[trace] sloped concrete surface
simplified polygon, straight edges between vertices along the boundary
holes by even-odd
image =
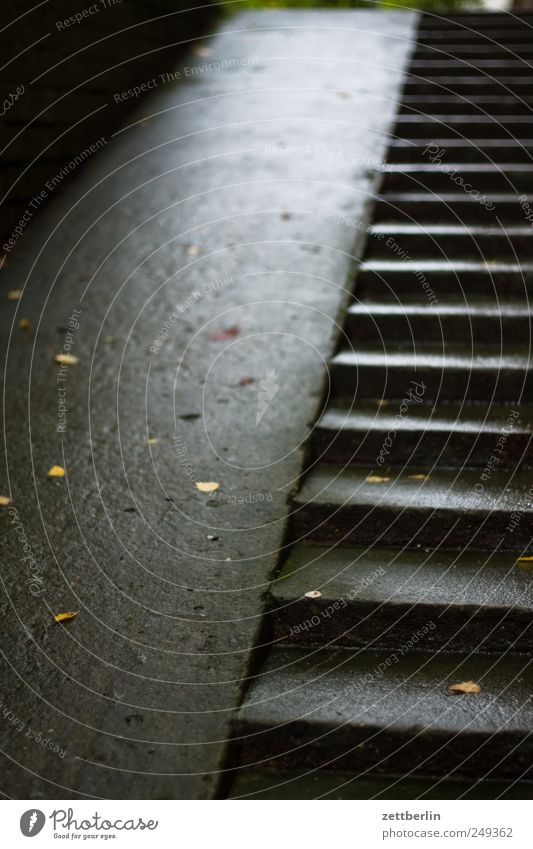
[[[2,793],[16,798],[206,798],[215,794],[231,722],[239,702],[259,624],[266,584],[276,562],[288,511],[287,499],[301,472],[304,441],[317,415],[352,262],[353,245],[375,184],[373,166],[382,159],[416,16],[397,12],[282,12],[246,13],[230,19],[219,34],[192,48],[189,58],[139,104],[138,119],[115,136],[17,240],[1,268],[2,334],[6,341],[4,493],[13,503],[2,508],[1,724]],[[53,357],[63,352],[80,359],[62,370]],[[200,493],[195,482],[219,482],[218,491]],[[79,610],[77,617],[58,625],[52,615]],[[66,477],[47,477],[53,464],[66,468]],[[7,300],[9,291],[24,289],[21,300]]]

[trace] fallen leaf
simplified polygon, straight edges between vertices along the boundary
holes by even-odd
[[[149,438],[148,440],[148,444],[150,445],[154,445],[159,443],[159,439],[157,438]]]
[[[70,611],[68,612],[64,612],[54,615],[54,621],[59,622],[66,621],[75,618],[79,613],[79,611]]]
[[[195,482],[196,488],[201,492],[214,492],[220,488],[220,483],[216,482]]]
[[[8,291],[7,296],[8,300],[19,300],[22,295],[22,290],[16,289],[18,290],[12,290]]]
[[[282,220],[290,220],[291,216],[289,212],[283,212],[281,215]]]
[[[215,332],[208,337],[212,341],[226,341],[231,339],[235,337],[240,333],[240,329],[235,325]]]
[[[208,57],[212,54],[212,50],[211,49],[207,47],[200,46],[195,49],[195,53],[200,56],[204,57]]]
[[[201,252],[201,248],[195,245],[189,245],[187,249],[187,254],[192,256],[196,256],[200,254]]]
[[[53,358],[57,363],[65,365],[74,365],[79,362],[79,358],[73,355],[69,354],[58,354]]]
[[[18,325],[21,330],[28,330],[30,327],[30,323],[28,319],[26,318],[21,318],[19,321]]]
[[[386,399],[376,399],[376,402],[375,402],[379,407],[383,406],[387,406],[389,403],[390,402]]]
[[[113,344],[117,341],[117,337],[111,335],[107,335],[103,337],[103,339],[104,343],[109,344]]]
[[[533,557],[529,556],[525,556],[518,559],[517,566],[522,569],[528,571],[533,571]]]
[[[251,377],[243,377],[238,381],[238,385],[241,386],[245,386],[251,384],[255,382],[255,378]]]
[[[518,559],[518,562],[533,562],[533,556],[523,556]]]
[[[53,465],[48,472],[48,477],[61,477],[65,476],[65,469],[62,467],[58,465]]]
[[[412,474],[414,475],[409,475],[407,476],[409,480],[424,480],[430,477],[429,475],[421,474]]]
[[[12,499],[10,497],[6,496],[0,496],[0,506],[7,506],[11,504],[12,503]]]
[[[472,693],[476,694],[481,692],[481,688],[479,684],[478,684],[473,681],[467,681],[457,684],[451,685],[447,688],[451,692],[459,694],[468,694]]]
[[[387,482],[391,480],[391,478],[386,476],[370,475],[366,478],[366,482],[371,483],[376,483]]]
[[[305,593],[305,597],[313,599],[321,597],[322,593],[319,591],[309,591]]]

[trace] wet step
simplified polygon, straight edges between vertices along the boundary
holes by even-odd
[[[500,304],[494,299],[490,301],[480,301],[472,298],[467,301],[451,302],[432,306],[418,302],[408,302],[393,304],[385,304],[378,302],[359,302],[350,306],[344,331],[354,346],[363,344],[386,349],[402,347],[418,350],[426,344],[443,345],[458,344],[487,347],[488,342],[500,350],[502,346],[524,344],[526,350],[530,348],[533,332],[533,315],[530,307],[517,303]]]
[[[361,263],[357,276],[355,295],[360,299],[395,301],[407,299],[417,300],[422,304],[428,303],[433,306],[442,301],[458,300],[467,302],[469,298],[496,297],[502,300],[530,299],[533,289],[533,263],[474,262],[454,261],[449,257],[441,261],[412,261],[408,259],[384,260],[371,260]]]
[[[235,781],[232,785],[228,798],[233,799],[331,799],[335,800],[402,799],[410,800],[419,799],[531,799],[533,795],[533,782],[506,782],[490,780],[467,781],[438,779],[407,778],[400,776],[370,776],[355,778],[349,773],[318,771],[314,772],[290,770],[281,771],[272,768],[259,771],[239,770]]]
[[[386,164],[381,169],[383,176],[380,192],[407,192],[427,190],[438,194],[449,191],[462,181],[461,185],[466,185],[482,195],[489,192],[504,193],[523,193],[533,190],[533,164],[472,164],[454,163],[450,155],[440,164]],[[427,144],[433,143],[429,138]]]
[[[526,471],[514,472],[498,468],[497,460],[486,459],[493,464],[487,472],[477,469],[445,470],[420,465],[406,470],[386,467],[386,448],[384,444],[385,466],[380,466],[378,459],[368,470],[320,464],[308,476],[293,500],[291,538],[295,542],[306,540],[327,544],[425,547],[459,549],[465,547],[488,551],[498,548],[504,550],[523,550],[530,544],[533,509],[533,494],[531,474]],[[510,529],[510,517],[519,508],[522,514],[517,526]]]
[[[348,770],[355,779],[368,772],[430,775],[435,777],[490,778],[495,773],[499,780],[527,779],[532,774],[533,742],[530,732],[532,717],[530,658],[522,656],[497,656],[412,653],[394,657],[389,652],[336,650],[307,651],[295,648],[275,648],[250,689],[239,714],[237,732],[241,739],[240,763],[243,767],[263,761],[276,768]],[[465,681],[480,683],[480,692],[453,696],[447,687]]]
[[[460,94],[464,96],[495,94],[526,96],[531,94],[531,81],[528,77],[522,76],[506,77],[499,81],[491,77],[469,74],[464,76],[442,75],[433,75],[431,80],[408,76],[404,84],[404,95],[431,95]]]
[[[533,115],[499,115],[495,117],[488,115],[463,114],[436,115],[432,116],[412,114],[403,114],[398,116],[393,131],[393,136],[402,139],[427,138],[434,139],[441,139],[461,137],[469,137],[497,139],[497,138],[508,139],[515,137],[531,138],[533,134]]]
[[[488,94],[480,95],[474,100],[453,93],[447,94],[443,93],[431,96],[427,95],[404,95],[398,111],[402,114],[414,114],[418,113],[430,116],[450,114],[479,114],[498,115],[531,114],[533,110],[533,98],[529,96],[520,97],[502,94],[502,96]]]
[[[367,403],[358,403],[351,408],[337,401],[328,408],[317,424],[313,434],[313,456],[327,462],[339,464],[367,464],[371,469],[383,456],[383,462],[400,467],[424,466],[428,468],[469,466],[483,469],[497,448],[498,468],[510,467],[533,468],[533,446],[532,441],[533,411],[528,407],[513,408],[507,405],[457,403],[433,405],[420,400],[415,386],[412,384],[405,389],[404,397],[396,402],[380,399]]]
[[[508,402],[517,403],[522,399],[528,399],[533,388],[533,362],[527,348],[506,349],[502,352],[488,345],[484,348],[477,346],[474,352],[471,345],[448,343],[445,349],[436,341],[433,347],[425,346],[408,351],[386,350],[357,347],[357,350],[342,349],[331,361],[330,370],[334,392],[349,398],[365,399],[378,397],[401,398],[412,379],[424,384],[426,399],[445,401],[455,400]]]
[[[367,247],[366,257],[371,260],[390,256],[391,252],[413,259],[443,259],[450,256],[458,260],[516,261],[533,257],[533,227],[529,224],[519,227],[481,226],[428,225],[415,223],[406,225],[392,224],[379,224],[371,227]]]
[[[387,158],[389,163],[404,163],[408,165],[415,162],[424,162],[434,164],[438,160],[446,165],[446,159],[458,163],[468,163],[479,164],[494,163],[533,164],[533,138],[518,140],[509,139],[456,138],[452,139],[438,139],[428,144],[427,140],[393,139],[390,145]]]
[[[412,53],[412,60],[432,60],[439,59],[460,58],[475,63],[477,59],[493,59],[508,60],[524,59],[530,62],[533,58],[533,45],[524,39],[523,43],[513,43],[512,47],[499,44],[492,44],[487,42],[474,44],[467,44],[451,40],[449,43],[439,41],[430,46],[418,45]]]
[[[438,196],[425,192],[416,191],[401,193],[391,192],[376,196],[374,207],[374,222],[379,223],[391,223],[395,222],[435,224],[480,224],[493,222],[495,213],[502,223],[521,225],[526,219],[526,215],[533,215],[533,202],[531,206],[531,214],[522,207],[518,194],[488,193],[483,196],[474,190],[471,194],[459,191],[442,193]]]
[[[408,74],[412,76],[419,76],[429,80],[433,75],[462,76],[473,76],[477,75],[500,79],[510,76],[522,76],[533,77],[533,67],[528,59],[522,59],[510,55],[505,58],[490,57],[470,59],[465,57],[457,58],[452,56],[446,57],[425,57],[421,59],[413,59],[409,64]]]
[[[488,554],[449,551],[330,547],[301,544],[293,548],[271,591],[271,623],[274,639],[307,646],[313,645],[399,649],[415,637],[413,647],[418,650],[474,652],[525,652],[533,650],[533,590],[530,571],[522,568],[515,554],[494,552]],[[314,598],[307,596],[309,592],[321,594]]]

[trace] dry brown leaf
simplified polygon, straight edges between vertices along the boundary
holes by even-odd
[[[21,330],[28,330],[30,327],[30,323],[28,319],[26,318],[21,318],[19,321],[18,325]]]
[[[371,483],[378,483],[387,482],[391,480],[391,478],[387,476],[370,475],[366,478],[366,482]]]
[[[62,467],[58,465],[53,465],[48,472],[48,477],[61,477],[65,476],[65,469]]]
[[[201,492],[214,492],[220,488],[220,483],[216,482],[195,482],[196,488]]]
[[[67,621],[76,617],[79,613],[79,611],[67,611],[69,612],[64,612],[54,615],[55,622]]]
[[[53,358],[57,363],[65,365],[74,365],[79,362],[79,358],[73,355],[69,354],[58,354]]]
[[[479,684],[478,684],[473,681],[467,681],[448,686],[448,691],[459,694],[476,694],[481,692],[481,688]]]
[[[8,291],[7,296],[8,300],[18,300],[21,298],[22,294],[22,290],[18,289],[14,290],[12,290]]]
[[[0,506],[7,506],[11,504],[12,503],[12,499],[10,497],[1,495],[0,498]]]
[[[375,403],[380,407],[383,406],[387,406],[389,403],[390,402],[386,399],[377,399]]]
[[[305,597],[313,599],[321,597],[322,593],[319,591],[310,591],[305,593]]]

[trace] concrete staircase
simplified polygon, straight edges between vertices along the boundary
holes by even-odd
[[[532,19],[481,13],[442,18],[422,16],[374,208],[371,227],[337,353],[330,364],[329,394],[309,446],[308,471],[293,501],[287,554],[271,590],[262,644],[270,646],[245,697],[237,723],[232,796],[365,798],[369,796],[446,797],[530,797],[533,775],[533,601],[530,548],[533,508],[531,318],[529,296],[533,279],[533,225],[527,220],[526,195],[533,187],[532,47],[529,36]],[[480,692],[456,693],[450,686],[473,681]]]

